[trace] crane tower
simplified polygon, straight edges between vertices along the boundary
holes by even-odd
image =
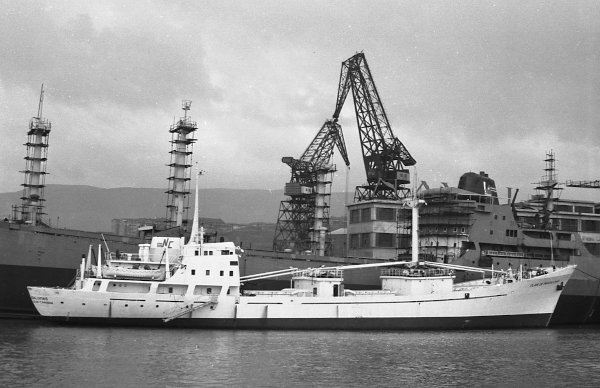
[[[284,194],[291,198],[281,202],[273,247],[274,251],[287,251],[296,252],[309,251],[320,256],[329,255],[329,206],[327,198],[330,196],[331,178],[337,167],[330,162],[336,145],[348,167],[349,163],[341,126],[332,120],[327,120],[300,158],[284,157],[281,161],[291,167],[292,173],[290,182],[286,184]]]

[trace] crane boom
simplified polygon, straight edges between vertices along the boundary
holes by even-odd
[[[402,185],[410,182],[409,172],[404,167],[415,165],[416,161],[398,138],[394,136],[367,63],[363,53],[358,53],[342,63],[336,107],[333,118],[337,120],[350,89],[352,89],[356,116],[368,185],[357,189],[356,200],[361,201],[375,198],[392,199],[397,199],[408,192]]]

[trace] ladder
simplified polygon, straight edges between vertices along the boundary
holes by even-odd
[[[175,319],[199,309],[205,307],[209,305],[214,305],[218,303],[212,298],[207,301],[204,297],[196,299],[198,300],[193,301],[189,307],[179,311],[172,311],[167,317],[163,318],[163,322],[168,322]],[[200,302],[199,299],[203,299]],[[177,308],[173,309],[176,310]]]

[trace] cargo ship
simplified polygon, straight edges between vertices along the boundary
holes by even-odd
[[[537,194],[524,201],[517,201],[518,189],[513,195],[509,189],[507,202],[501,203],[494,180],[484,172],[477,173],[471,172],[462,175],[457,187],[446,187],[424,190],[419,195],[428,205],[421,211],[420,252],[435,261],[491,269],[529,268],[536,267],[550,268],[568,264],[576,264],[577,268],[561,296],[550,324],[600,323],[600,203],[588,201],[561,199],[558,193],[563,189],[557,180],[554,153],[549,151],[546,156],[546,172],[536,188]],[[457,281],[469,280],[469,275],[458,273]],[[565,186],[577,186],[567,182]]]

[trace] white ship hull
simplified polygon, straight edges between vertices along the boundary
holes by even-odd
[[[111,292],[115,288],[135,290],[142,282],[104,279],[99,290],[28,287],[31,297],[40,314],[52,320],[75,323],[195,327],[233,329],[341,329],[362,330],[453,329],[470,329],[524,327],[547,327],[559,297],[574,268],[566,267],[535,278],[497,285],[484,285],[481,281],[457,286],[452,292],[402,296],[381,292],[328,297],[297,294],[290,290],[260,294],[255,296],[168,294],[153,293],[159,286],[166,287],[165,282],[146,282],[148,292]]]

